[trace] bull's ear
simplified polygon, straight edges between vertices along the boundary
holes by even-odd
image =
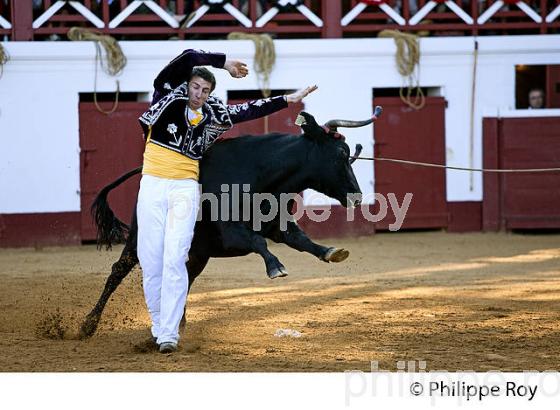
[[[319,126],[313,116],[306,112],[302,111],[298,115],[295,121],[295,124],[301,127],[304,132],[304,136],[311,137],[309,138],[319,139],[324,137],[324,132],[323,128]]]
[[[295,124],[301,127],[313,125],[317,126],[317,123],[312,115],[304,111],[301,111],[298,115],[295,121]]]
[[[302,125],[306,124],[306,120],[304,114],[307,114],[303,111],[298,114],[294,123],[296,125],[301,127]]]

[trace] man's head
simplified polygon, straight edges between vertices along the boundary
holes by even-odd
[[[190,109],[200,109],[207,100],[211,92],[215,89],[216,83],[215,77],[208,69],[201,67],[195,67],[190,76],[188,89],[189,105]]]
[[[544,92],[542,89],[538,88],[534,88],[529,91],[528,99],[529,97],[529,107],[533,109],[540,109],[544,107]]]

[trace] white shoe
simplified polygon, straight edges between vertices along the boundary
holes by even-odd
[[[159,345],[159,351],[160,353],[164,353],[166,354],[175,352],[177,349],[177,344],[173,342],[164,342]]]

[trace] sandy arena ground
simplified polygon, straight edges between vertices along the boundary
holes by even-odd
[[[428,370],[560,370],[560,235],[480,234],[448,234],[439,232],[377,234],[373,237],[319,242],[350,249],[350,258],[341,264],[326,264],[307,254],[301,254],[282,245],[272,244],[271,249],[284,263],[291,275],[271,281],[267,278],[260,258],[254,255],[243,258],[212,260],[195,284],[189,297],[188,322],[177,354],[165,355],[140,348],[148,336],[149,319],[143,300],[140,269],[135,268],[116,292],[108,305],[96,335],[84,342],[76,339],[78,325],[97,300],[113,262],[119,257],[121,246],[111,252],[97,251],[94,246],[63,248],[0,250],[0,370],[7,371],[318,371],[370,370],[370,361],[379,361],[379,369],[395,371],[399,360],[424,360]],[[302,337],[274,337],[275,331],[288,327],[301,332]]]

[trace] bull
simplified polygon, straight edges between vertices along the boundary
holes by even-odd
[[[307,252],[326,262],[343,262],[350,253],[344,249],[323,246],[310,240],[293,219],[280,223],[281,212],[293,214],[294,199],[297,194],[310,188],[337,200],[345,207],[359,205],[361,201],[361,191],[351,166],[361,150],[361,145],[357,145],[355,154],[351,157],[349,147],[337,131],[337,127],[360,127],[370,124],[381,112],[381,108],[377,107],[373,118],[363,121],[332,120],[323,126],[318,125],[313,116],[304,112],[300,113],[296,122],[303,130],[303,135],[271,134],[257,137],[245,136],[217,143],[206,152],[200,164],[200,180],[203,197],[210,192],[220,202],[224,200],[222,186],[247,186],[251,189],[247,193],[252,199],[250,203],[255,204],[254,197],[263,193],[269,194],[285,209],[279,209],[275,216],[262,223],[259,230],[255,229],[252,220],[217,220],[213,217],[210,201],[202,201],[187,262],[189,288],[204,269],[210,258],[242,256],[255,252],[263,258],[267,275],[272,279],[288,275],[286,269],[279,259],[268,250],[266,238],[278,243],[283,243],[300,252]],[[97,245],[110,248],[113,243],[126,242],[118,261],[112,265],[112,269],[97,303],[85,319],[80,329],[80,338],[91,337],[95,332],[107,301],[122,281],[138,262],[137,251],[137,219],[134,211],[130,227],[115,217],[107,201],[109,192],[132,176],[141,172],[141,167],[122,176],[102,189],[91,207],[97,229]],[[269,215],[271,210],[271,200],[258,203],[262,215]],[[230,191],[227,207],[241,209],[248,204],[237,203]],[[280,200],[282,194],[293,196],[288,202]]]

